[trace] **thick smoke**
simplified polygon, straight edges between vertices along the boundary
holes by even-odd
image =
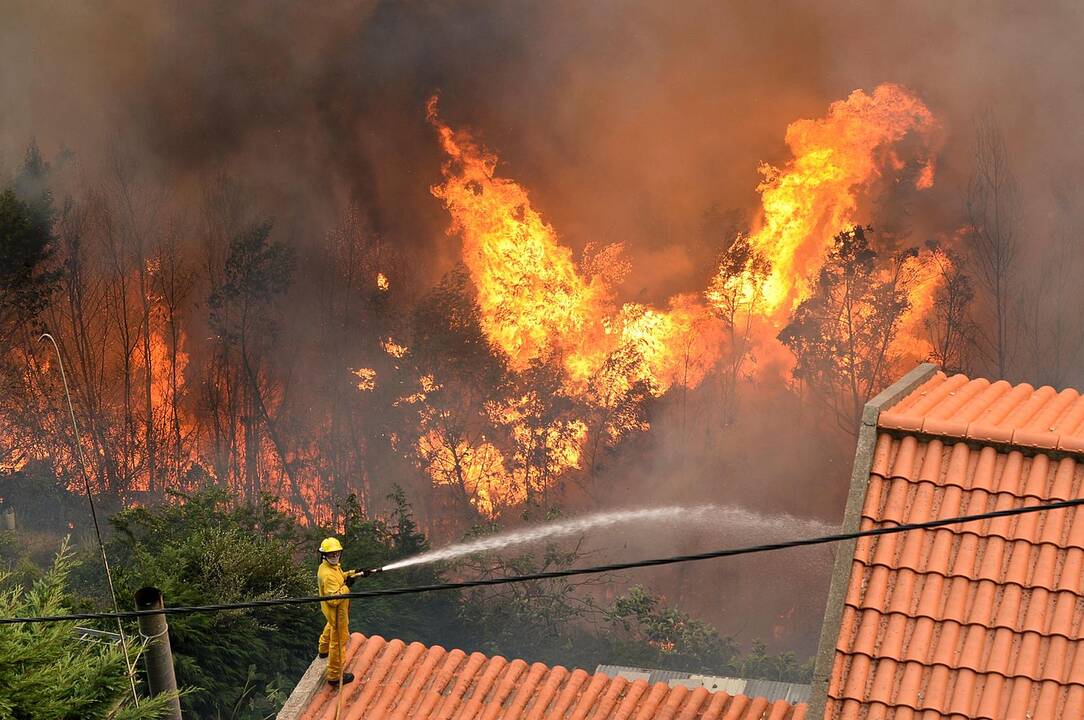
[[[711,253],[690,249],[690,240],[702,237],[706,209],[737,210],[740,226],[754,206],[757,162],[783,160],[782,130],[794,118],[820,116],[829,101],[888,80],[915,89],[946,125],[951,138],[939,180],[950,200],[961,184],[974,117],[992,109],[1005,131],[1022,187],[1032,189],[1039,220],[1045,214],[1050,176],[1080,177],[1084,162],[1074,122],[1084,108],[1084,91],[1072,78],[1081,58],[1075,35],[1084,13],[1076,2],[1046,4],[1043,13],[994,5],[979,8],[931,3],[869,8],[846,3],[791,3],[737,7],[703,1],[665,10],[656,3],[322,3],[318,8],[286,2],[111,3],[108,10],[73,7],[69,3],[7,1],[0,50],[5,111],[0,119],[0,144],[9,163],[34,136],[49,154],[64,144],[93,165],[105,142],[123,139],[146,152],[147,161],[181,185],[222,167],[254,180],[278,222],[299,228],[326,221],[349,202],[359,202],[393,242],[451,259],[440,234],[447,219],[427,190],[438,178],[439,155],[424,116],[424,99],[439,90],[448,122],[478,129],[570,243],[627,241],[637,270],[626,289],[653,299],[679,288],[696,289]]]
[[[89,178],[102,170],[109,147],[124,146],[181,208],[221,172],[243,178],[261,215],[299,247],[319,242],[352,204],[407,264],[399,283],[424,289],[453,265],[459,249],[445,234],[449,217],[428,189],[440,180],[441,153],[424,113],[427,97],[439,92],[442,116],[452,125],[469,127],[502,158],[501,172],[531,189],[533,203],[572,247],[624,241],[634,269],[620,290],[624,299],[658,303],[674,292],[703,290],[721,242],[749,224],[756,207],[757,164],[786,162],[783,131],[794,118],[822,116],[829,102],[883,82],[896,82],[918,93],[943,124],[947,138],[934,189],[913,212],[916,233],[952,232],[960,225],[975,119],[993,114],[1003,132],[1021,192],[1027,254],[1020,267],[1036,265],[1061,214],[1080,220],[1084,154],[1078,118],[1084,117],[1084,86],[1078,80],[1084,7],[1074,2],[1045,3],[1041,11],[1016,4],[795,2],[775,3],[659,2],[322,2],[113,2],[93,7],[56,0],[3,0],[0,33],[0,167],[11,170],[32,138],[51,159],[69,148]],[[625,500],[744,502],[761,510],[804,513],[837,520],[849,472],[849,448],[780,420],[796,413],[792,394],[772,391],[743,406],[745,421],[716,440],[683,421],[711,397],[665,397],[658,412],[666,421],[610,472],[612,490]],[[820,625],[813,611],[798,619],[799,649],[810,650]],[[711,567],[679,578],[716,592]],[[712,598],[692,592],[690,601],[709,610]]]

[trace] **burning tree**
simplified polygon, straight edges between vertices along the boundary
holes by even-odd
[[[931,185],[937,126],[923,102],[899,86],[885,85],[832,104],[826,117],[792,122],[785,138],[794,158],[778,167],[762,167],[761,212],[723,253],[706,292],[678,294],[657,305],[620,299],[619,292],[630,266],[621,243],[588,243],[578,258],[519,183],[498,173],[498,157],[465,131],[447,126],[430,103],[428,116],[445,155],[441,181],[430,190],[448,211],[462,265],[419,303],[385,240],[355,205],[331,231],[277,238],[239,182],[221,176],[204,183],[194,223],[118,150],[105,169],[106,182],[83,189],[55,217],[56,257],[38,263],[60,275],[59,291],[41,306],[41,316],[63,341],[95,484],[120,498],[151,501],[165,489],[219,484],[251,499],[270,489],[307,522],[335,519],[334,498],[356,491],[363,505],[397,482],[422,486],[421,513],[452,496],[463,521],[495,516],[523,503],[550,503],[577,480],[588,495],[619,448],[657,423],[675,423],[684,443],[689,422],[718,411],[724,427],[737,419],[736,387],[759,367],[786,368],[791,359],[774,338],[783,324],[810,387],[829,387],[827,340],[803,340],[838,297],[870,291],[877,307],[913,303],[934,284],[907,283],[919,263],[902,254],[866,272],[861,257],[831,259],[856,266],[833,281],[843,292],[813,282],[834,231],[851,224],[860,206],[892,177],[916,193]],[[72,471],[75,443],[58,412],[56,374],[31,348],[29,330],[7,380],[22,387],[26,401],[12,401],[7,446],[29,457],[50,457],[62,477]],[[859,346],[847,361],[849,408],[874,390],[890,370],[895,336],[914,339],[920,323],[897,322],[859,297],[853,339],[834,326],[837,347]],[[701,423],[705,448],[714,445],[719,424]],[[957,353],[954,330],[935,352]],[[30,174],[46,172],[39,155]]]
[[[522,498],[502,492],[505,470],[502,453],[493,445],[498,431],[485,408],[502,403],[508,380],[508,370],[503,357],[494,351],[481,326],[480,313],[465,268],[458,267],[421,301],[412,316],[409,359],[414,376],[427,379],[418,396],[416,420],[407,425],[418,428],[416,446],[421,465],[436,484],[455,488],[463,502],[487,514],[492,514]]]
[[[45,184],[47,168],[36,146],[32,145],[13,186],[0,190],[0,332],[0,347],[13,349],[0,356],[0,384],[5,422],[13,430],[20,427],[41,430],[41,419],[26,411],[38,405],[28,401],[35,364],[33,357],[25,352],[39,330],[38,317],[47,308],[61,274],[50,266],[56,242],[53,230],[54,212],[51,194]],[[6,432],[0,434],[0,468],[20,468],[32,453],[33,438]]]
[[[971,318],[971,308],[975,293],[972,279],[964,270],[965,262],[958,252],[930,243],[928,247],[930,251],[930,262],[934,265],[938,286],[935,292],[930,311],[924,320],[931,349],[930,359],[946,372],[961,372],[965,370],[969,360],[968,353],[974,347],[976,329]]]
[[[230,375],[230,385],[237,390],[236,401],[243,408],[244,472],[248,497],[255,500],[263,491],[258,464],[261,442],[257,421],[262,425],[278,456],[282,469],[290,484],[293,502],[313,521],[312,514],[297,477],[294,461],[269,407],[269,397],[284,391],[268,381],[263,371],[268,350],[275,340],[277,329],[275,302],[289,287],[294,265],[294,254],[288,246],[270,240],[271,224],[265,223],[251,227],[232,238],[223,271],[223,283],[210,295],[211,325],[218,333],[220,358],[223,370]]]
[[[771,262],[764,253],[754,248],[747,235],[740,234],[720,258],[718,269],[705,295],[715,312],[722,320],[727,333],[728,351],[721,364],[720,385],[722,392],[723,425],[733,420],[737,405],[737,384],[747,365],[752,359],[754,326],[764,309],[764,285],[771,272]]]
[[[867,229],[856,227],[838,234],[826,256],[812,295],[800,303],[779,336],[780,341],[791,350],[797,361],[794,374],[831,408],[839,427],[849,433],[856,433],[864,404],[886,381],[893,372],[893,345],[905,315],[911,306],[908,292],[915,279],[915,272],[909,262],[918,252],[913,250],[892,255],[883,266],[867,237]]]

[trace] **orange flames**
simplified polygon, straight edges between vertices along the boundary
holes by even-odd
[[[572,381],[580,388],[603,367],[610,354],[630,347],[642,357],[641,369],[627,381],[646,380],[659,395],[675,384],[699,385],[714,361],[713,344],[703,339],[719,332],[703,304],[689,296],[675,297],[666,311],[631,303],[616,307],[608,280],[614,273],[611,266],[620,263],[620,247],[612,246],[595,256],[594,274],[587,278],[576,266],[570,248],[561,245],[556,232],[531,205],[526,190],[516,182],[495,175],[497,157],[477,144],[465,131],[454,131],[437,117],[435,97],[429,101],[428,115],[450,160],[444,166],[445,183],[431,189],[434,195],[442,200],[452,216],[452,231],[463,239],[463,259],[477,288],[484,331],[509,356],[513,367],[520,370],[536,359],[558,354]]]
[[[512,369],[523,370],[536,360],[558,358],[569,378],[565,393],[586,399],[589,385],[606,385],[607,391],[590,396],[594,402],[608,403],[637,383],[644,383],[649,391],[659,396],[675,385],[694,387],[704,380],[718,357],[721,334],[719,323],[696,296],[676,296],[665,310],[634,303],[616,304],[611,286],[625,268],[619,245],[607,246],[591,256],[587,271],[577,267],[571,249],[561,244],[556,232],[531,204],[525,189],[514,181],[495,175],[497,157],[480,146],[466,132],[453,130],[437,117],[435,97],[427,109],[449,159],[444,168],[444,183],[431,189],[453,216],[451,231],[463,238],[462,256],[477,290],[483,328],[490,340],[508,356]],[[547,467],[535,467],[517,457],[504,457],[491,445],[460,452],[444,449],[451,456],[484,458],[487,472],[457,478],[479,510],[492,515],[499,506],[524,501],[529,489],[544,479],[581,466],[582,447],[588,432],[586,422],[576,419],[543,431],[530,427],[523,410],[516,403],[493,411],[499,423],[508,428],[517,448],[547,447]],[[430,462],[430,472],[437,484],[446,484],[447,472],[434,472]],[[422,455],[434,456],[432,438],[423,441]],[[611,438],[634,428],[629,427],[607,429]],[[615,355],[632,361],[611,363]]]
[[[559,357],[569,378],[568,392],[582,396],[588,386],[600,379],[619,390],[641,380],[658,396],[674,386],[696,387],[713,371],[725,348],[723,326],[733,326],[736,314],[746,314],[749,340],[769,355],[785,354],[774,338],[792,309],[808,295],[821,263],[836,234],[855,224],[861,206],[884,182],[913,162],[916,190],[932,187],[939,126],[923,103],[898,85],[884,84],[869,95],[860,90],[831,105],[825,118],[800,120],[787,127],[786,142],[794,158],[781,168],[762,165],[761,208],[750,234],[735,242],[703,296],[673,297],[666,309],[616,302],[612,288],[625,266],[619,245],[609,246],[577,267],[571,251],[531,203],[522,185],[496,174],[497,158],[463,130],[454,130],[438,118],[435,97],[426,108],[447,157],[443,183],[431,189],[452,215],[451,232],[462,238],[462,256],[477,290],[483,328],[493,343],[507,354],[514,369],[521,370],[537,359]],[[920,358],[927,346],[919,331],[938,281],[926,257],[909,258],[902,269],[911,282],[908,298],[914,310],[901,328],[899,344]],[[610,357],[631,350],[640,362],[622,365],[623,376],[613,377]],[[580,450],[575,440],[558,454],[569,468],[578,466]],[[493,488],[477,492],[475,506],[492,513]],[[492,460],[500,454],[489,445],[484,454]],[[504,467],[503,457],[487,465]]]
[[[781,167],[762,166],[761,207],[748,234],[736,239],[704,293],[673,296],[662,308],[620,300],[615,289],[629,267],[620,244],[585,250],[580,261],[533,204],[523,185],[497,174],[497,157],[462,130],[453,129],[438,118],[435,98],[427,110],[446,156],[441,183],[430,189],[451,215],[450,233],[462,240],[462,258],[476,289],[482,329],[516,372],[530,371],[538,360],[556,362],[565,375],[547,394],[573,400],[567,413],[548,418],[531,392],[485,406],[487,432],[466,436],[431,426],[424,413],[445,378],[423,375],[393,402],[396,407],[418,413],[423,423],[414,449],[435,484],[458,487],[481,513],[492,515],[527,500],[532,492],[587,463],[590,433],[611,441],[649,426],[645,417],[593,411],[614,408],[631,388],[660,397],[675,388],[697,388],[724,364],[735,377],[742,364],[729,361],[739,345],[756,347],[758,368],[783,366],[791,357],[775,338],[791,310],[806,297],[834,235],[859,220],[871,195],[910,164],[915,189],[932,187],[939,127],[920,100],[896,85],[881,85],[870,94],[859,91],[830,106],[826,117],[792,122],[785,137],[793,158]],[[224,360],[220,375],[186,389],[188,365],[207,361],[183,333],[169,321],[165,298],[149,293],[140,328],[149,330],[149,349],[134,344],[123,357],[132,388],[124,387],[125,416],[116,412],[85,428],[94,481],[120,489],[166,488],[211,471],[224,482],[291,493],[316,506],[331,472],[319,470],[319,448],[310,439],[277,448],[259,415],[277,415],[284,392],[260,376],[231,378]],[[923,322],[949,259],[920,254],[907,260],[908,297],[913,310],[901,323],[897,350],[924,356]],[[378,341],[384,356],[352,371],[357,388],[377,399],[391,386],[391,372],[410,367],[411,349],[383,331]],[[20,467],[29,457],[52,457],[60,466],[75,466],[71,453],[21,439],[4,444],[0,472]],[[364,283],[374,295],[391,295],[389,277],[375,265],[366,269]],[[51,412],[49,436],[66,436],[63,413]],[[197,417],[202,403],[211,403],[223,417]],[[745,337],[735,338],[736,315],[744,315]],[[143,269],[153,279],[161,269],[153,262]],[[392,449],[399,451],[400,435],[389,432]],[[233,380],[226,392],[201,395]],[[51,407],[46,390],[39,391],[43,407]],[[46,364],[27,374],[44,376]],[[620,417],[608,425],[596,416]],[[111,364],[101,374],[118,373]],[[246,381],[258,392],[244,392]]]
[[[764,314],[783,316],[808,294],[809,286],[835,233],[854,225],[859,202],[888,170],[899,171],[903,166],[895,145],[908,134],[919,140],[918,154],[923,164],[915,186],[923,190],[932,186],[938,124],[923,103],[898,85],[882,84],[870,96],[858,89],[845,100],[833,102],[826,118],[797,120],[787,128],[786,143],[795,157],[782,169],[763,164],[760,170],[765,180],[758,186],[763,205],[749,239],[751,246],[765,256],[772,267],[762,289]]]

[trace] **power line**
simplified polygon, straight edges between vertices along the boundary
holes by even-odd
[[[1084,505],[1084,498],[1073,499],[921,522],[887,526],[857,531],[700,553],[656,558],[579,568],[557,570],[507,577],[489,578],[425,585],[378,589],[334,595],[271,599],[196,606],[180,606],[138,611],[87,613],[30,617],[0,618],[0,625],[56,622],[81,620],[128,619],[157,614],[176,615],[294,605],[312,604],[326,600],[363,599],[482,587],[617,571],[752,554],[859,539],[948,526],[1029,513],[1065,509]]]
[[[39,338],[39,342],[47,338],[55,350],[73,430],[73,439],[76,447],[80,470],[86,492],[98,544],[115,613],[118,613],[117,626],[134,704],[138,708],[139,700],[135,680],[134,667],[130,658],[122,624],[119,615],[119,608],[111,572],[101,532],[89,479],[80,435],[64,367],[62,353],[54,337],[49,333],[44,333]]]

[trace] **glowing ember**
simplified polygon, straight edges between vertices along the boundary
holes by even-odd
[[[358,389],[364,392],[372,391],[375,387],[376,375],[376,371],[371,368],[360,368],[353,371],[353,374],[359,378],[356,385]]]
[[[404,357],[407,351],[406,347],[395,342],[390,338],[381,341],[382,349],[390,356],[396,358],[400,358]]]
[[[378,290],[382,292],[387,292],[390,286],[388,279],[383,272],[378,272],[376,279],[376,285]]]

